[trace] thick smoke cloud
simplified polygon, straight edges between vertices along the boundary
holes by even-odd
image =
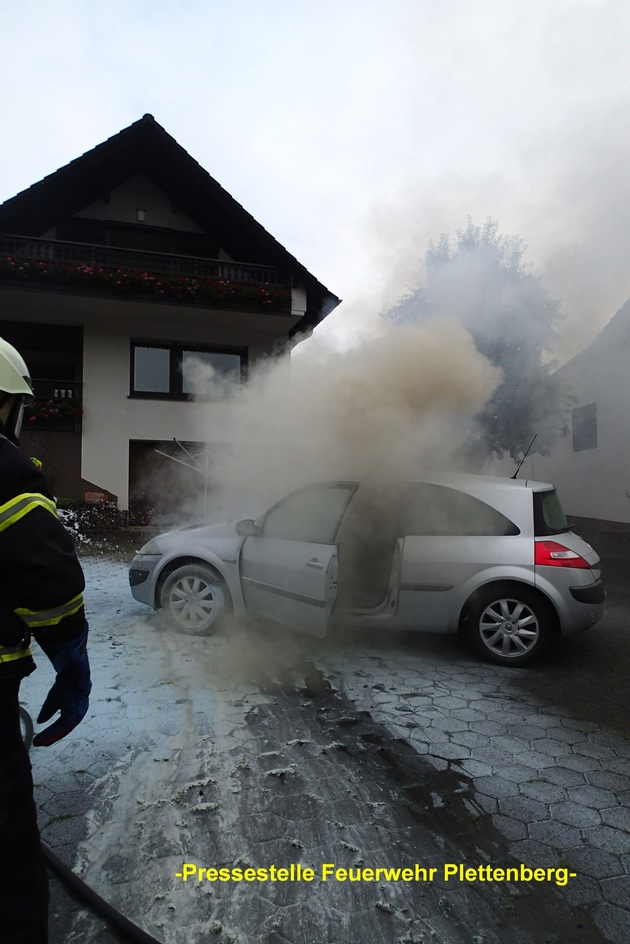
[[[497,220],[501,234],[522,239],[525,261],[561,307],[562,316],[551,353],[562,364],[588,345],[630,296],[630,267],[628,263],[628,219],[625,210],[630,200],[630,134],[627,120],[628,102],[622,97],[616,103],[590,103],[542,132],[533,130],[526,141],[514,142],[512,160],[491,172],[472,169],[466,173],[448,170],[421,174],[381,193],[379,203],[367,208],[357,237],[364,259],[365,298],[350,299],[330,320],[329,328],[348,341],[362,317],[366,297],[373,299],[373,324],[379,312],[394,306],[402,296],[424,284],[426,274],[422,263],[429,244],[466,226],[468,218],[480,226],[489,218]]]
[[[213,379],[201,365],[197,380],[200,441],[225,444],[213,462],[210,513],[211,518],[254,513],[287,490],[316,480],[336,478],[368,480],[404,479],[424,468],[452,467],[466,462],[461,452],[474,426],[474,415],[482,408],[501,381],[501,373],[479,354],[468,332],[456,323],[441,319],[421,327],[391,326],[358,348],[342,353],[310,340],[303,345],[311,348],[296,360],[291,369],[286,361],[269,361],[255,369],[247,385],[234,391],[230,397],[212,402]]]

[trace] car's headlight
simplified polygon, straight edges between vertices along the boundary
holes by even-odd
[[[158,545],[156,541],[152,539],[142,547],[138,553],[138,555],[147,556],[161,556],[163,552],[161,550]]]

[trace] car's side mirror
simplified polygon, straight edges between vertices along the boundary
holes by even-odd
[[[260,534],[260,527],[251,519],[243,519],[237,523],[236,528],[237,534],[240,536],[256,536]]]

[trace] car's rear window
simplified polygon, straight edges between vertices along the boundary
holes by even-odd
[[[545,491],[533,493],[534,505],[534,527],[536,536],[544,536],[562,533],[569,530],[569,525],[555,488]]]
[[[502,536],[520,534],[517,525],[491,506],[477,498],[453,488],[432,484],[414,483],[410,488],[402,515],[401,531],[409,535],[480,536],[489,535]]]

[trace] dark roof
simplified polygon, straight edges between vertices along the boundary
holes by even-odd
[[[85,207],[138,174],[144,174],[205,232],[215,236],[228,254],[240,262],[274,266],[304,283],[307,291],[307,314],[296,327],[301,331],[315,326],[341,302],[324,286],[199,165],[149,113],[142,118],[53,173],[0,205],[0,231],[9,234],[39,236],[69,219]]]

